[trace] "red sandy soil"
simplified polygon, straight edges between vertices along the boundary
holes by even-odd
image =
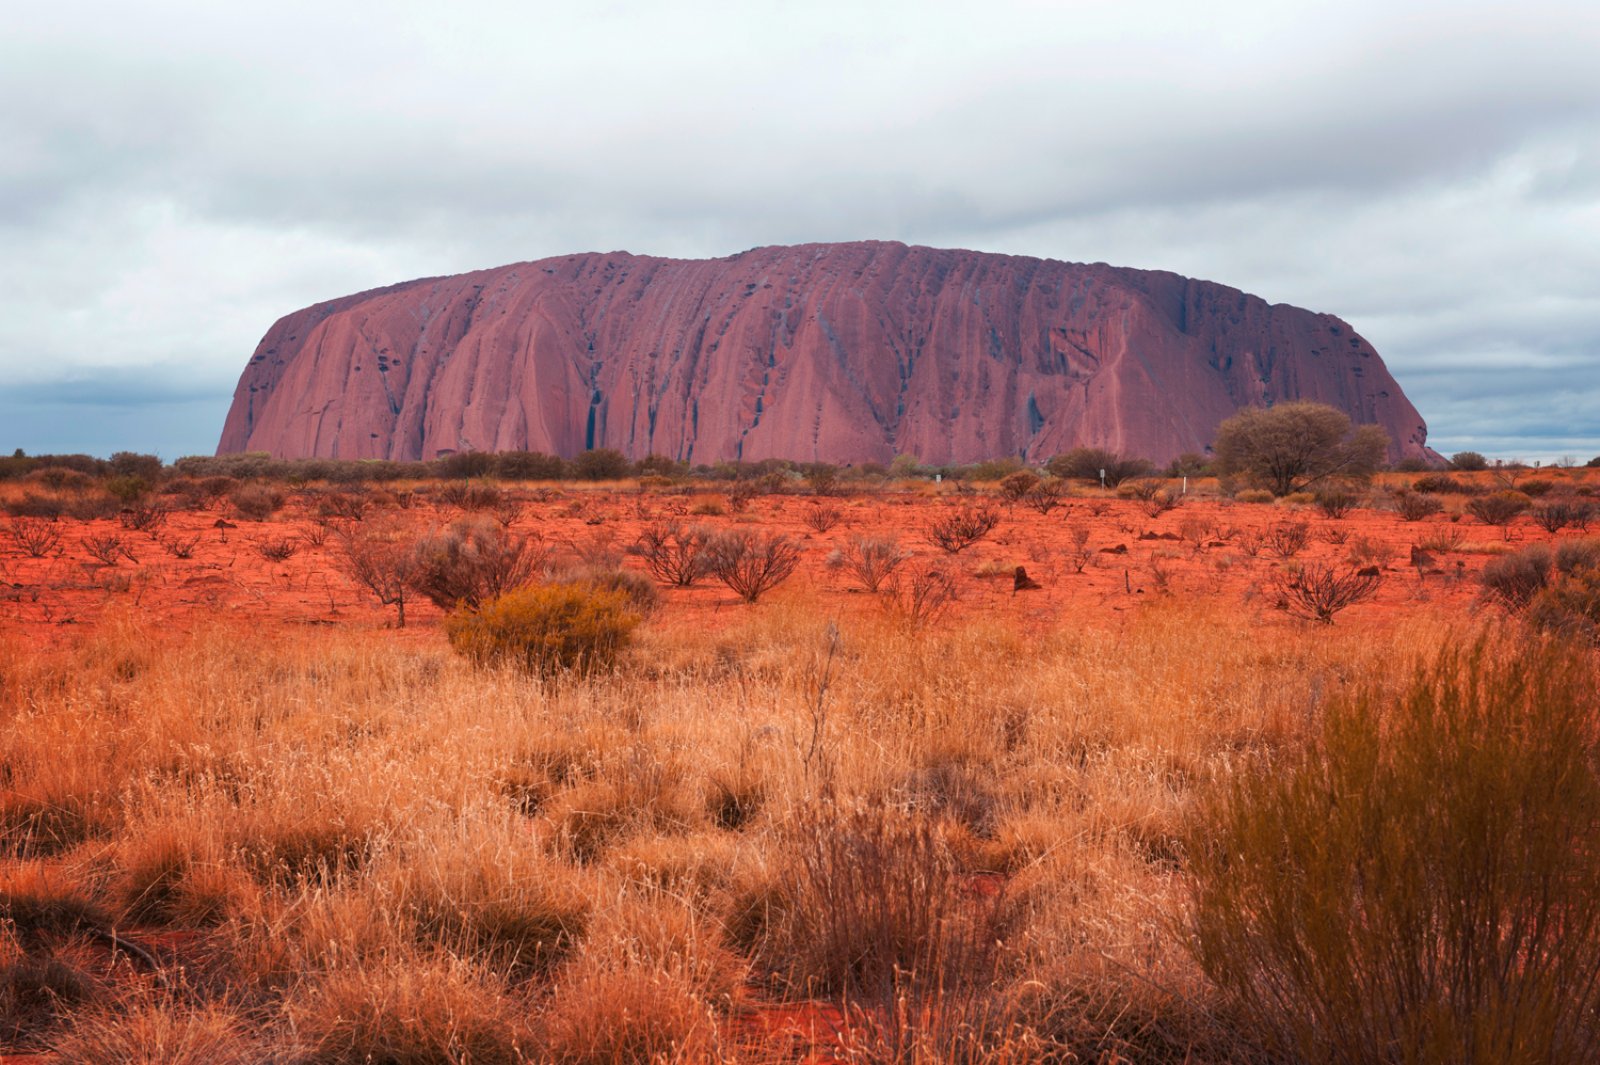
[[[1375,598],[1338,616],[1345,625],[1438,602],[1466,605],[1477,595],[1476,575],[1493,554],[1553,538],[1524,516],[1505,531],[1450,511],[1410,524],[1388,511],[1357,509],[1334,521],[1314,507],[1240,503],[1198,494],[1169,512],[1150,517],[1140,502],[1113,498],[1072,498],[1047,515],[979,493],[893,493],[817,498],[790,495],[758,496],[739,514],[729,509],[725,493],[698,487],[692,496],[627,489],[570,487],[509,491],[530,499],[513,529],[539,535],[555,547],[557,563],[597,551],[623,552],[647,522],[664,520],[785,533],[804,545],[802,565],[781,594],[806,589],[827,611],[873,610],[873,601],[831,557],[856,535],[895,536],[916,555],[912,565],[938,566],[957,578],[960,597],[955,612],[1014,618],[1030,624],[1112,615],[1154,596],[1200,597],[1271,611],[1279,598],[1272,585],[1286,565],[1265,546],[1252,558],[1240,545],[1246,534],[1286,522],[1309,522],[1312,539],[1295,561],[1352,566],[1351,551],[1364,541],[1378,546],[1384,580]],[[118,608],[181,630],[226,619],[260,625],[393,625],[393,613],[340,572],[336,533],[319,545],[307,539],[318,532],[307,501],[292,499],[285,509],[265,523],[230,517],[236,528],[216,528],[223,511],[176,511],[154,535],[124,529],[117,520],[61,521],[61,546],[44,559],[27,558],[0,526],[0,627],[33,643],[50,643]],[[658,622],[716,627],[749,608],[720,583],[709,579],[691,588],[663,588]],[[961,505],[995,506],[1004,518],[991,536],[954,556],[929,545],[925,531],[931,519]],[[458,508],[420,502],[406,509],[374,507],[366,519],[398,521],[416,534],[462,517]],[[419,640],[435,630],[442,612],[419,597],[407,605],[408,635]],[[85,541],[119,535],[132,556],[109,566],[91,557]],[[1457,546],[1415,566],[1411,549],[1442,533],[1460,537]],[[1092,558],[1080,574],[1068,560],[1074,527],[1087,527]],[[805,515],[818,505],[840,509],[841,521],[824,534],[807,526]],[[293,537],[298,549],[284,562],[269,562],[259,551],[261,544]],[[1020,564],[1042,589],[1014,593],[1012,572]],[[190,558],[174,557],[161,542],[197,538]],[[690,512],[712,500],[729,513],[703,517]],[[626,557],[624,566],[643,569],[640,559]],[[1556,536],[1584,535],[1568,528]]]

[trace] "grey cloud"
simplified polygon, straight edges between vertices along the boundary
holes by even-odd
[[[180,365],[205,382],[194,394],[107,389],[103,409],[182,411],[221,395],[272,318],[313,301],[398,280],[586,249],[709,256],[761,244],[873,237],[1174,270],[1346,317],[1376,344],[1442,440],[1594,439],[1600,431],[1579,403],[1535,408],[1535,383],[1596,399],[1600,344],[1600,136],[1600,14],[1587,2],[1535,0],[1514,12],[1483,2],[1228,4],[1203,10],[1173,0],[1134,8],[997,1],[976,18],[970,5],[939,0],[861,5],[608,4],[538,12],[507,2],[456,9],[399,1],[382,11],[296,1],[221,6],[154,0],[147,4],[30,9],[1,44],[0,180],[0,402],[15,403],[25,380],[35,406],[79,410],[94,391],[49,393],[51,384],[122,368],[163,381]]]

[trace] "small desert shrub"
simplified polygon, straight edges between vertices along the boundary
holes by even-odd
[[[488,518],[465,518],[420,538],[413,549],[409,577],[411,587],[441,608],[475,607],[491,598],[502,595],[534,580],[550,555],[541,540],[512,533]]]
[[[1021,501],[1041,483],[1041,478],[1030,470],[1019,470],[1001,478],[998,487],[1002,499],[1009,503],[1015,503]]]
[[[1467,482],[1460,481],[1445,474],[1437,473],[1422,476],[1413,481],[1411,487],[1415,492],[1431,494],[1453,494],[1472,495],[1481,493],[1481,489]]]
[[[1469,646],[1449,648],[1393,698],[1372,690],[1329,706],[1313,744],[1269,769],[1234,773],[1196,821],[1187,845],[1192,881],[1189,942],[1203,970],[1290,1056],[1308,1062],[1588,1062],[1600,1059],[1600,851],[1593,846],[1600,810],[1596,725],[1599,718],[1593,663],[1561,643],[1483,638]]]
[[[290,536],[258,542],[255,546],[257,553],[265,560],[277,563],[285,562],[298,552],[299,544],[297,538]]]
[[[1339,488],[1327,488],[1316,493],[1315,498],[1316,505],[1326,517],[1336,520],[1344,518],[1351,510],[1358,506],[1361,500],[1355,493]]]
[[[137,561],[121,537],[114,534],[86,536],[82,542],[85,551],[93,558],[108,566],[116,566],[120,560],[125,558],[132,561]]]
[[[1396,500],[1396,509],[1402,519],[1407,522],[1417,522],[1443,510],[1443,504],[1433,496],[1416,492],[1404,492]]]
[[[467,511],[493,511],[503,504],[504,498],[501,488],[486,482],[475,483],[467,480],[450,482],[441,488],[438,495],[440,502]]]
[[[1042,515],[1046,515],[1060,504],[1067,493],[1065,484],[1060,478],[1046,478],[1040,480],[1036,485],[1023,495],[1021,501]]]
[[[585,585],[555,584],[518,589],[484,602],[476,608],[459,610],[445,621],[445,630],[451,646],[477,664],[506,663],[537,673],[571,670],[584,671],[607,668],[629,641],[640,617],[628,609],[626,597],[619,592],[598,590]]]
[[[1275,498],[1271,490],[1256,488],[1240,490],[1233,497],[1237,502],[1249,504],[1271,504]]]
[[[927,624],[939,618],[958,597],[958,589],[955,579],[943,570],[936,567],[929,566],[896,573],[883,584],[880,595],[884,607],[891,614],[915,627]]]
[[[857,535],[852,537],[845,547],[843,554],[844,565],[869,593],[877,593],[889,577],[911,556],[892,536],[878,537]]]
[[[819,533],[826,533],[836,526],[842,518],[842,511],[838,506],[819,503],[814,503],[803,512],[802,519],[805,524]]]
[[[785,536],[741,530],[730,530],[717,534],[709,540],[706,550],[710,563],[710,572],[749,603],[755,603],[762,594],[787,580],[798,566],[801,554],[800,546]]]
[[[122,527],[154,536],[169,518],[170,512],[167,507],[146,499],[138,499],[129,503],[120,510],[118,517]]]
[[[1283,504],[1291,506],[1304,506],[1313,504],[1316,500],[1315,494],[1309,491],[1296,491],[1284,495],[1280,497]]]
[[[1553,558],[1550,549],[1544,545],[1534,545],[1520,551],[1491,558],[1484,565],[1479,578],[1487,594],[1511,609],[1523,609],[1548,582]]]
[[[363,520],[372,501],[371,495],[363,491],[333,492],[320,498],[314,512],[317,518],[323,521],[338,520],[359,521]]]
[[[1467,505],[1468,511],[1486,525],[1506,527],[1519,515],[1526,511],[1530,505],[1530,500],[1526,495],[1515,491],[1502,491],[1472,499]]]
[[[955,554],[986,537],[1000,522],[1000,513],[993,509],[964,507],[931,520],[926,531],[928,541],[948,553]]]
[[[713,496],[697,500],[690,508],[690,514],[697,516],[721,516],[726,513],[726,509],[721,501]]]
[[[1538,499],[1548,494],[1556,487],[1554,482],[1546,479],[1531,479],[1519,485],[1517,490],[1533,499]]]
[[[1292,558],[1305,548],[1309,542],[1310,532],[1309,524],[1302,522],[1283,522],[1274,525],[1264,533],[1264,543],[1271,552],[1283,560]]]
[[[1557,499],[1538,503],[1532,509],[1532,515],[1535,523],[1548,532],[1553,534],[1570,525],[1582,527],[1586,526],[1593,512],[1593,506],[1590,502],[1571,499]]]
[[[336,564],[348,578],[367,589],[383,605],[397,608],[397,627],[405,627],[405,607],[415,571],[413,546],[399,528],[367,522],[340,531]]]
[[[664,584],[682,587],[691,586],[708,571],[710,559],[705,549],[711,534],[701,526],[685,527],[677,523],[660,523],[645,526],[630,551],[640,557],[651,574]]]
[[[272,486],[264,484],[244,484],[234,489],[228,498],[236,515],[246,520],[265,521],[282,508],[285,502],[285,497],[282,491]]]
[[[1537,628],[1565,635],[1600,646],[1600,560],[1586,567],[1574,570],[1540,591],[1530,603],[1527,615],[1529,622]]]
[[[11,541],[30,558],[42,558],[59,547],[61,543],[61,525],[55,520],[32,517],[13,517],[8,524],[7,531]]]
[[[1380,574],[1354,569],[1342,571],[1335,567],[1309,563],[1297,567],[1278,579],[1277,588],[1292,614],[1330,625],[1335,614],[1372,596],[1383,580]]]

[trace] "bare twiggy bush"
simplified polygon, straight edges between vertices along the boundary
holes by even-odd
[[[915,627],[928,624],[941,617],[958,597],[958,588],[954,577],[938,567],[920,567],[909,571],[901,570],[892,575],[881,587],[880,597],[886,609],[893,615]]]
[[[836,526],[842,519],[844,513],[837,505],[814,503],[803,512],[802,519],[805,524],[819,533],[826,533]]]
[[[1042,515],[1046,515],[1061,504],[1067,493],[1065,482],[1058,478],[1046,478],[1041,480],[1021,497],[1021,501]]]
[[[1397,556],[1398,550],[1387,541],[1371,537],[1362,536],[1356,538],[1351,542],[1347,556],[1352,563],[1362,567],[1375,565],[1381,567],[1387,566]]]
[[[113,534],[85,536],[82,542],[85,551],[92,557],[107,566],[116,566],[121,559],[138,562],[121,536]]]
[[[537,537],[513,533],[489,519],[473,517],[459,520],[442,530],[436,530],[421,537],[413,547],[409,579],[412,588],[441,608],[473,607],[534,581],[548,560],[551,550]]]
[[[1394,697],[1376,686],[1330,706],[1312,744],[1264,771],[1235,774],[1195,823],[1188,847],[1193,878],[1190,939],[1201,966],[1244,1012],[1295,1060],[1328,1063],[1381,1059],[1425,1063],[1594,1061],[1600,1054],[1600,852],[1592,845],[1600,814],[1596,724],[1600,717],[1592,663],[1562,646],[1511,636],[1450,648]]]
[[[1265,545],[1275,556],[1286,560],[1294,557],[1308,545],[1310,534],[1310,527],[1308,523],[1300,522],[1283,522],[1272,525],[1265,533],[1263,539]]]
[[[1397,512],[1405,522],[1416,522],[1443,511],[1443,503],[1433,495],[1408,491],[1398,495],[1395,504]]]
[[[1554,499],[1537,503],[1532,509],[1533,519],[1538,526],[1553,534],[1569,526],[1581,527],[1587,524],[1588,514],[1592,512],[1594,506],[1586,501],[1571,499]]]
[[[1066,560],[1075,573],[1081,574],[1094,558],[1094,550],[1088,545],[1091,531],[1087,525],[1073,525],[1068,528],[1070,544],[1066,551]]]
[[[201,534],[195,534],[188,536],[172,536],[162,540],[161,545],[164,550],[175,558],[182,560],[191,558],[201,539]]]
[[[893,536],[879,537],[859,535],[852,537],[844,548],[842,556],[845,566],[867,592],[876,594],[890,577],[911,556]]]
[[[1242,553],[1248,557],[1253,558],[1258,556],[1266,542],[1266,534],[1263,530],[1253,527],[1239,529],[1236,539],[1237,545]]]
[[[1290,612],[1310,620],[1331,624],[1335,614],[1372,596],[1382,582],[1381,574],[1361,569],[1342,570],[1334,566],[1306,562],[1278,578],[1277,589],[1287,603]]]
[[[799,545],[785,536],[739,529],[721,532],[713,536],[706,545],[710,572],[747,602],[754,603],[765,593],[789,578],[798,565],[803,550]]]
[[[929,521],[926,531],[927,540],[933,545],[951,554],[955,554],[987,537],[999,524],[1001,517],[998,511],[987,508],[963,507]]]
[[[664,584],[682,587],[691,586],[709,571],[710,559],[706,549],[711,533],[702,526],[687,527],[675,522],[646,525],[630,551],[640,557],[651,574]]]
[[[439,490],[438,498],[441,503],[467,511],[494,511],[503,504],[506,495],[498,486],[484,482],[475,482],[463,480],[448,483]]]
[[[1141,479],[1123,485],[1119,492],[1126,491],[1127,495],[1137,501],[1144,512],[1148,517],[1155,517],[1178,507],[1183,501],[1183,497],[1179,491],[1163,486],[1161,482],[1153,479]]]
[[[139,499],[122,508],[118,514],[119,522],[124,528],[145,533],[154,536],[165,524],[170,516],[170,510],[165,506],[147,499]]]
[[[1416,545],[1419,549],[1436,553],[1448,553],[1456,551],[1461,548],[1465,541],[1465,532],[1455,525],[1439,525],[1432,528],[1429,533],[1418,540]]]
[[[19,516],[11,518],[7,525],[7,534],[15,546],[30,558],[43,558],[59,548],[62,540],[60,522],[44,518]]]
[[[364,520],[372,502],[371,496],[363,491],[345,491],[327,494],[318,499],[315,511],[316,516],[323,521],[338,520],[357,522]]]
[[[278,563],[284,562],[293,557],[299,551],[299,542],[296,537],[290,536],[256,542],[255,548],[258,554],[267,561]]]
[[[336,564],[348,578],[367,589],[382,606],[395,606],[398,627],[405,627],[405,607],[416,571],[412,541],[396,528],[367,522],[339,531]]]

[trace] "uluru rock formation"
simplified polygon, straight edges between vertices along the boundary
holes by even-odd
[[[717,260],[677,260],[619,253],[575,254],[454,276],[413,281],[321,303],[285,316],[268,331],[241,377],[217,451],[264,451],[282,457],[419,459],[467,450],[533,450],[565,455],[608,446],[635,458],[654,453],[695,463],[774,457],[825,462],[886,461],[901,453],[943,465],[1014,455],[1038,462],[1077,446],[1096,446],[1162,461],[1209,446],[1218,423],[1241,407],[1300,399],[1329,403],[1390,433],[1392,458],[1425,457],[1426,428],[1372,347],[1341,320],[1170,273],[876,242],[759,248]]]

